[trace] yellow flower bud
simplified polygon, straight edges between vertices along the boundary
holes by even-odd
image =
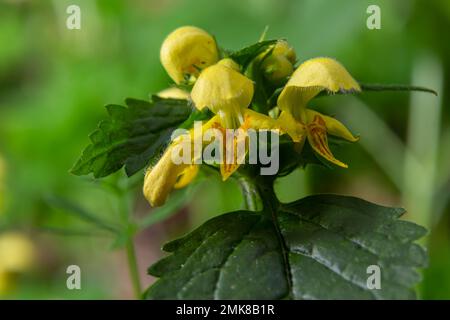
[[[280,55],[271,55],[263,61],[262,66],[264,72],[264,76],[273,84],[278,85],[283,84],[287,79],[293,72],[293,66],[291,62],[284,56]]]
[[[185,26],[177,29],[168,35],[164,41],[161,48],[160,55],[161,62],[168,74],[177,84],[180,83],[188,77],[197,77],[201,70],[217,62],[219,56],[217,46],[213,37],[205,31],[199,28],[190,26]]]
[[[261,66],[264,73],[265,78],[270,82],[276,85],[280,85],[284,83],[287,79],[293,72],[293,66],[296,60],[296,55],[294,50],[285,40],[281,40],[276,43],[271,52],[269,56],[266,57],[267,53],[270,49],[259,56],[260,59],[264,59]]]
[[[272,55],[278,56],[282,56],[286,57],[293,65],[296,61],[296,54],[294,49],[284,40],[279,40],[276,44],[272,52]]]
[[[203,70],[196,82],[191,92],[191,97],[196,107],[200,110],[207,107],[213,112],[219,115],[225,127],[230,128],[237,128],[243,121],[243,110],[248,107],[252,100],[254,91],[253,82],[248,78],[243,75],[236,70],[239,66],[230,59],[223,59],[218,63]]]
[[[160,91],[157,95],[158,97],[168,99],[178,99],[185,100],[189,99],[189,94],[188,92],[176,87],[171,87]]]

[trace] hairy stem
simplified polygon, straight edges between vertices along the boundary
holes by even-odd
[[[365,91],[418,91],[431,93],[437,96],[437,92],[429,88],[424,87],[420,86],[405,85],[397,84],[369,84],[361,83],[360,85],[362,90]]]

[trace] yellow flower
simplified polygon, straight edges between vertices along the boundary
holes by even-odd
[[[278,129],[278,123],[268,116],[258,113],[248,108],[252,100],[254,92],[253,82],[248,78],[239,72],[239,66],[232,60],[227,58],[220,61],[216,64],[205,69],[200,75],[191,92],[191,97],[196,107],[200,110],[207,107],[220,117],[221,129],[223,133],[224,147],[227,143],[225,133],[226,128],[236,129],[240,129],[243,133],[240,138],[235,136],[232,144],[234,149],[232,152],[236,159],[230,163],[224,162],[220,167],[223,180],[225,180],[233,173],[237,170],[242,159],[237,159],[237,147],[239,144],[239,139],[245,139],[247,129]],[[223,150],[224,155],[227,150]]]
[[[145,197],[152,206],[159,206],[163,205],[173,188],[182,188],[189,184],[195,177],[198,171],[198,165],[194,163],[198,155],[190,154],[191,163],[182,163],[178,164],[173,161],[172,153],[177,151],[176,147],[187,142],[191,144],[190,150],[194,150],[193,146],[197,143],[196,139],[202,139],[202,135],[198,136],[194,136],[194,129],[191,129],[187,134],[177,137],[168,147],[155,166],[148,168],[144,180],[143,192]],[[215,116],[202,126],[202,132],[219,124],[219,117]]]
[[[305,139],[307,139],[314,151],[327,160],[341,167],[346,167],[348,166],[335,158],[329,148],[327,138],[327,133],[344,139],[353,142],[358,141],[344,125],[335,119],[321,114],[306,108],[307,103],[318,94],[324,90],[334,93],[341,92],[353,92],[361,90],[359,85],[341,64],[330,58],[316,58],[307,61],[300,65],[294,73],[279,96],[277,104],[282,111],[278,120],[282,129],[291,136],[294,142],[304,143]]]
[[[275,45],[270,55],[266,57],[267,52],[261,54],[260,58],[264,58],[261,67],[263,68],[264,76],[272,83],[276,85],[282,84],[293,72],[293,67],[295,63],[296,59],[296,55],[294,50],[285,40],[279,40]]]
[[[246,154],[248,146],[246,142],[244,153],[239,153],[237,149],[242,139],[246,139],[246,133],[249,128],[260,129],[278,129],[278,122],[267,116],[248,109],[253,97],[253,82],[239,72],[239,67],[232,59],[223,59],[218,63],[203,70],[192,89],[191,98],[198,109],[209,108],[212,112],[216,113],[202,128],[200,137],[194,135],[194,128],[187,134],[180,136],[171,143],[155,166],[148,170],[145,177],[143,191],[146,198],[152,206],[159,206],[165,203],[167,197],[173,188],[180,188],[185,186],[193,180],[198,172],[197,154],[190,154],[190,163],[175,164],[172,158],[172,152],[178,152],[178,147],[187,140],[193,147],[197,143],[196,139],[202,139],[203,133],[209,129],[217,129],[222,140],[222,149],[220,169],[223,180],[227,179],[231,174],[237,170]],[[239,129],[245,134],[233,135],[232,143],[227,143],[226,128]],[[229,144],[233,149],[233,159],[229,162],[226,155]],[[199,143],[203,146],[203,140]]]
[[[224,59],[216,64],[207,68],[201,73],[194,86],[191,93],[191,97],[196,107],[200,110],[207,107],[214,113],[219,115],[225,128],[238,128],[244,121],[243,115],[244,111],[250,104],[252,100],[254,91],[253,82],[239,72],[239,67],[235,62],[230,59]]]
[[[187,168],[187,164],[175,164],[172,160],[172,153],[173,147],[169,146],[161,158],[154,167],[147,170],[144,180],[143,192],[146,198],[152,206],[160,206],[164,204],[168,195],[172,190],[177,181],[178,178],[183,172]]]
[[[6,294],[14,286],[14,274],[26,271],[31,268],[34,258],[34,250],[33,245],[29,239],[20,233],[12,232],[7,232],[0,235],[0,295]]]
[[[164,41],[161,48],[160,55],[161,62],[164,67],[171,78],[178,84],[189,78],[196,78],[201,70],[217,62],[219,57],[217,46],[214,38],[205,31],[199,28],[191,26],[185,26],[177,29],[168,35]]]
[[[189,99],[189,93],[179,88],[175,87],[171,87],[160,91],[157,95],[158,97],[166,99],[176,99],[185,100]]]

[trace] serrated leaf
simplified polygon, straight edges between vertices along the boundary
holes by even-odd
[[[149,268],[150,274],[160,278],[144,295],[149,299],[408,299],[416,297],[412,287],[421,279],[415,269],[426,266],[427,258],[424,249],[413,242],[425,234],[425,229],[410,222],[398,220],[405,210],[380,206],[357,198],[333,195],[318,195],[280,206],[275,212],[276,224],[267,214],[245,211],[229,213],[212,219],[183,238],[167,243],[163,249],[172,253]],[[381,270],[381,289],[370,290],[366,284],[368,278],[367,267],[377,264]]]
[[[82,155],[71,170],[72,174],[81,175],[92,173],[95,178],[101,178],[113,173],[125,166],[126,173],[129,177],[146,166],[151,158],[155,156],[168,141],[173,130],[185,121],[191,115],[191,108],[186,100],[154,98],[152,102],[127,98],[126,103],[127,107],[116,105],[106,105],[109,117],[99,123],[98,128],[90,136],[91,144],[83,151]]]
[[[279,40],[267,40],[265,41],[261,41],[254,44],[246,47],[235,52],[230,55],[230,58],[242,66],[243,70],[245,71],[249,64],[254,59],[260,54],[269,48],[270,46],[275,44]]]

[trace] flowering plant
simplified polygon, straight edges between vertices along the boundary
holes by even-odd
[[[313,195],[291,203],[281,203],[273,191],[273,184],[277,177],[287,175],[296,168],[314,164],[347,168],[347,164],[334,157],[329,138],[355,143],[359,139],[337,119],[314,110],[314,99],[322,95],[353,94],[371,90],[407,90],[432,91],[423,87],[370,85],[357,82],[341,64],[332,58],[322,57],[298,63],[295,51],[285,40],[262,40],[241,50],[233,52],[220,48],[213,37],[202,29],[189,26],[174,30],[163,42],[160,54],[161,63],[174,82],[173,86],[151,97],[150,101],[126,99],[127,106],[107,105],[109,116],[90,137],[92,141],[71,171],[77,175],[93,174],[95,178],[105,177],[124,167],[129,177],[147,167],[142,192],[152,207],[170,205],[172,189],[186,189],[203,168],[214,169],[223,179],[236,178],[242,186],[245,209],[213,218],[183,238],[170,242],[162,248],[171,254],[149,267],[149,274],[159,278],[142,296],[149,299],[245,299],[414,298],[413,286],[420,280],[416,269],[425,266],[427,258],[424,249],[413,242],[425,234],[425,229],[413,223],[398,220],[405,210],[380,206],[354,197],[334,195]],[[262,169],[268,164],[251,158],[254,150],[275,156],[276,170],[266,174]],[[134,255],[132,240],[138,229],[126,219],[125,243],[132,261]],[[262,138],[262,132],[272,132],[270,142]],[[135,274],[134,282],[137,295],[142,294]],[[373,275],[368,271],[374,268],[379,272]],[[208,150],[210,161],[204,159]],[[259,137],[253,143],[251,136]]]

